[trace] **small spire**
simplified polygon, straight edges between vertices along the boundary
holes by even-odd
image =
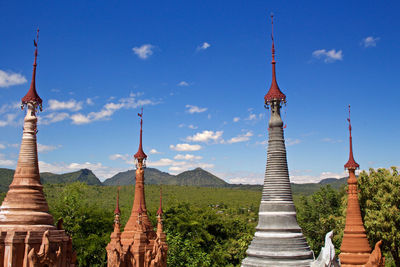
[[[138,113],[138,115],[140,118],[140,140],[138,152],[133,156],[137,159],[146,159],[147,157],[147,156],[144,152],[142,146],[142,131],[143,119],[142,121],[143,113],[143,107],[141,110],[141,113]]]
[[[160,197],[159,204],[159,208],[157,212],[158,217],[159,216],[162,216],[163,212],[162,207],[162,189],[160,186]]]
[[[348,106],[349,110],[349,118],[347,119],[349,123],[349,139],[350,151],[349,158],[348,162],[344,165],[345,169],[357,169],[359,168],[359,164],[355,161],[353,156],[352,141],[352,133],[351,135],[352,128],[351,124],[350,109],[350,105]]]
[[[119,206],[119,195],[120,187],[118,187],[117,192],[116,205],[116,209],[115,207],[114,213],[115,215],[119,215],[121,214]]]
[[[35,55],[33,66],[33,70],[31,83],[30,88],[26,95],[22,98],[22,107],[28,103],[29,102],[33,102],[39,105],[40,110],[42,110],[42,100],[37,93],[36,88],[35,80],[36,76],[37,59],[38,51],[38,45],[39,29],[37,29],[37,33],[36,40],[34,40],[35,51],[34,55]]]
[[[272,31],[271,29],[272,49],[271,48],[272,55],[272,62],[271,60],[272,68],[272,80],[270,88],[268,92],[264,98],[266,106],[267,105],[272,101],[275,100],[281,101],[285,103],[286,103],[286,98],[285,94],[282,93],[277,83],[276,77],[276,73],[275,64],[276,66],[275,55],[274,39],[273,32],[273,14],[271,14],[271,23]]]

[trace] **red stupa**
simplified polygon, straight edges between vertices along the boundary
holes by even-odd
[[[350,266],[363,266],[367,263],[370,256],[371,249],[368,241],[362,219],[358,198],[358,194],[357,181],[355,171],[359,168],[359,164],[354,159],[352,145],[352,137],[351,132],[352,130],[350,116],[350,104],[349,106],[349,116],[348,120],[349,124],[349,137],[350,153],[348,162],[343,166],[349,171],[348,186],[348,198],[345,229],[344,230],[344,234],[340,250],[341,250],[341,254],[339,255],[341,263],[343,267]]]
[[[115,211],[115,222],[114,231],[111,235],[111,241],[107,246],[108,266],[113,267],[117,266],[124,267],[165,267],[167,262],[167,252],[168,248],[165,234],[162,228],[162,212],[157,212],[158,220],[157,231],[155,231],[148,217],[145,198],[144,185],[144,175],[145,161],[147,157],[143,150],[142,143],[142,139],[143,111],[138,114],[140,118],[140,139],[138,152],[134,155],[136,162],[136,180],[134,201],[130,217],[122,233],[120,231],[120,224],[119,219],[120,213],[118,204],[119,202],[117,195],[117,205]],[[160,205],[159,211],[162,210]]]

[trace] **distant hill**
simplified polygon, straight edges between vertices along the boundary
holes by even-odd
[[[91,170],[87,169],[81,169],[81,170],[74,172],[62,174],[55,174],[47,172],[41,173],[40,174],[42,184],[51,184],[70,183],[77,182],[77,181],[86,183],[89,185],[102,185],[101,181],[99,180]]]
[[[154,168],[145,168],[145,184],[158,184],[177,185],[196,186],[219,187],[224,187],[229,184],[212,174],[200,168],[197,168],[193,170],[187,171],[177,175],[172,175],[168,173],[160,171]],[[103,182],[104,185],[130,185],[135,183],[135,170],[128,170],[130,171],[121,172],[108,179]]]
[[[218,187],[224,187],[228,185],[228,183],[214,175],[206,171],[201,168],[195,168],[197,169],[186,171],[181,173],[176,176],[177,180],[177,185],[186,185],[197,186]]]
[[[145,168],[145,184],[176,184],[176,176],[170,174],[159,170],[154,168]],[[123,172],[121,172],[108,179],[103,182],[104,185],[130,185],[135,183],[135,170],[130,170]]]
[[[261,185],[239,184],[230,184],[209,172],[199,168],[183,172],[177,175],[172,175],[154,168],[145,168],[145,184],[159,184],[174,185],[189,186],[212,187],[224,187],[238,189],[261,191],[263,186]],[[88,169],[83,169],[78,171],[62,174],[57,174],[46,172],[40,174],[42,184],[53,184],[70,183],[78,181],[86,183],[89,185],[131,185],[135,183],[135,170],[130,170],[119,173],[101,183],[92,171]],[[293,194],[301,194],[308,195],[313,193],[318,190],[321,186],[330,185],[335,189],[339,189],[346,184],[347,177],[338,179],[334,178],[329,178],[322,180],[318,183],[297,184],[291,183]],[[14,170],[4,168],[0,168],[0,192],[6,192],[14,174]]]
[[[78,181],[86,183],[89,185],[102,185],[101,181],[95,176],[91,170],[87,169],[81,169],[81,170],[74,172],[62,174],[55,174],[47,172],[40,173],[41,179],[41,184],[53,184],[70,183]],[[3,168],[0,168],[0,192],[4,192],[8,191],[8,190],[13,178],[15,170]]]

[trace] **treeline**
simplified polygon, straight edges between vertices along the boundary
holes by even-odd
[[[261,196],[260,191],[176,186],[163,186],[164,229],[166,233],[169,247],[168,256],[168,266],[239,266],[252,239],[257,221],[259,204]],[[79,266],[106,266],[106,246],[113,228],[113,212],[117,187],[91,186],[80,183],[65,185],[45,185],[45,191],[51,212],[55,219],[63,218],[65,230],[72,236],[74,249],[77,253]],[[376,171],[371,169],[369,173],[362,172],[358,180],[360,192],[359,196],[361,209],[371,248],[379,240],[383,239],[383,248],[386,258],[386,266],[400,266],[399,258],[400,238],[400,177],[396,168],[390,170],[380,169]],[[343,233],[347,200],[345,188],[337,190],[327,186],[308,196],[294,195],[298,221],[303,230],[309,244],[317,256],[323,245],[325,234],[334,229],[334,242],[338,254]],[[120,202],[122,214],[122,224],[125,224],[130,215],[134,194],[134,186],[122,186],[120,193]],[[155,225],[155,214],[158,207],[159,186],[147,185],[145,191],[149,215]]]

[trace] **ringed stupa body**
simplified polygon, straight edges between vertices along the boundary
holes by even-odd
[[[264,183],[261,202],[259,210],[259,218],[254,237],[246,252],[247,256],[242,263],[242,267],[282,266],[310,266],[314,259],[313,254],[308,245],[296,218],[296,212],[292,197],[287,161],[282,119],[280,114],[281,108],[281,104],[286,103],[286,97],[279,88],[276,80],[275,63],[275,53],[273,35],[272,35],[272,81],[271,86],[268,92],[265,96],[265,105],[271,109],[271,116],[269,122],[269,134],[267,158],[267,162]]]
[[[59,222],[57,227],[54,226],[54,221],[53,217],[49,212],[48,205],[43,192],[43,187],[40,182],[37,148],[37,141],[36,137],[37,131],[37,109],[42,107],[42,100],[37,93],[35,84],[37,61],[37,38],[34,42],[35,48],[35,56],[32,79],[29,91],[22,99],[22,109],[26,108],[26,115],[24,119],[23,133],[18,162],[16,168],[13,179],[5,198],[0,208],[0,266],[15,267],[43,267],[47,266],[58,267],[70,267],[75,266],[75,261],[76,257],[72,250],[72,244],[71,239],[62,228],[62,223]]]

